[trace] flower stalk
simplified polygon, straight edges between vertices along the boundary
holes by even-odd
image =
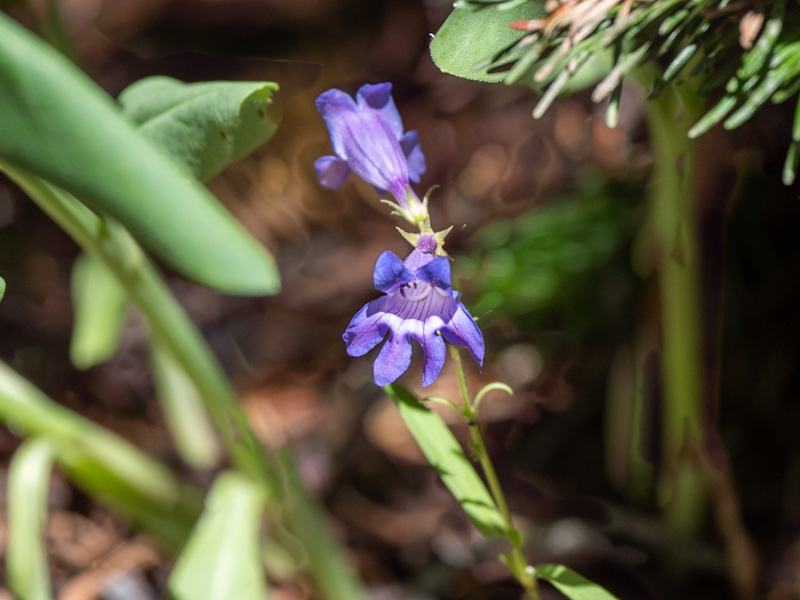
[[[487,386],[479,392],[474,402],[470,398],[463,366],[458,348],[451,345],[450,353],[455,365],[463,405],[457,408],[457,412],[465,419],[468,425],[472,452],[479,463],[486,479],[490,493],[498,509],[505,524],[506,536],[512,547],[509,553],[501,556],[503,562],[526,591],[527,596],[534,600],[539,600],[540,596],[534,568],[529,564],[522,551],[519,533],[514,527],[506,499],[490,457],[478,423],[477,409],[480,401],[489,389],[502,389],[511,392],[507,385],[495,383]]]

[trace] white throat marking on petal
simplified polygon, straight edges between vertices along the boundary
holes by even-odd
[[[434,286],[422,281],[415,280],[406,284],[400,291],[403,297],[407,300],[415,302],[425,299],[431,292],[434,288]]]

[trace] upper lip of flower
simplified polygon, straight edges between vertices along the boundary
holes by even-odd
[[[321,157],[314,163],[321,184],[332,189],[338,188],[344,181],[351,170],[382,192],[389,191],[401,207],[408,208],[409,181],[418,182],[426,167],[424,156],[419,146],[419,139],[416,131],[403,132],[402,121],[391,95],[391,83],[361,86],[356,95],[356,100],[341,90],[331,89],[317,97],[316,105],[328,128],[335,154]]]
[[[391,252],[385,251],[377,261],[374,274],[375,288],[387,294],[367,304],[354,316],[343,336],[350,356],[362,356],[383,341],[388,331],[389,337],[374,363],[375,384],[382,386],[393,382],[408,369],[411,359],[411,339],[417,341],[424,350],[423,386],[427,386],[437,378],[444,363],[446,351],[445,342],[466,346],[478,363],[482,365],[484,354],[484,344],[482,334],[462,303],[458,301],[459,294],[451,289],[450,265],[448,259],[438,256],[425,247],[424,239],[404,262]]]

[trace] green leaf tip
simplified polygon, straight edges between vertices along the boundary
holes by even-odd
[[[207,181],[231,163],[245,157],[272,137],[277,127],[277,122],[268,111],[273,95],[278,89],[278,85],[271,82],[237,81],[218,81],[187,83],[166,76],[154,76],[137,81],[123,91],[118,98],[124,112],[139,128],[142,133],[201,181]]]
[[[46,437],[27,439],[13,455],[8,472],[8,539],[6,557],[8,583],[11,589],[19,598],[29,600],[48,600],[53,598],[44,540],[50,475],[55,460],[56,448]]]
[[[258,486],[243,475],[232,471],[227,471],[218,476],[206,500],[206,507],[189,540],[178,558],[167,586],[175,599],[198,599],[235,598],[243,600],[262,600],[268,597],[268,590],[264,575],[259,538],[261,515],[264,502],[264,494]]]
[[[570,600],[620,600],[602,587],[563,565],[557,564],[542,564],[535,567],[535,577],[548,581]]]
[[[199,182],[189,177],[150,142],[123,116],[118,105],[73,64],[0,12],[0,158],[7,166],[37,177],[70,193],[98,214],[111,216],[131,232],[135,238],[167,264],[194,280],[225,292],[250,295],[276,293],[279,287],[278,272],[273,259]]]

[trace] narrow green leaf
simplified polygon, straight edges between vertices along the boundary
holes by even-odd
[[[787,87],[781,89],[775,92],[770,100],[775,104],[779,104],[797,95],[800,90],[800,78],[790,81],[786,81],[785,83]],[[799,53],[798,59],[800,59],[800,53]]]
[[[795,180],[797,171],[798,163],[800,163],[800,142],[793,140],[790,144],[785,161],[783,170],[782,179],[783,183],[788,186],[793,184]]]
[[[645,98],[649,101],[657,99],[662,95],[667,88],[667,84],[663,78],[656,76],[653,81],[652,87]]]
[[[210,179],[229,164],[244,157],[266,142],[275,132],[278,124],[268,117],[267,110],[279,85],[265,82],[219,81],[188,84],[169,77],[157,76],[141,80],[128,87],[118,98],[126,115],[134,121],[148,138],[168,153],[179,163],[187,167],[195,177],[202,181]]]
[[[662,36],[665,36],[674,31],[681,22],[689,16],[690,11],[686,9],[682,9],[677,11],[662,21],[659,27],[658,34]]]
[[[665,70],[662,78],[666,81],[671,80],[686,64],[695,54],[698,49],[698,45],[694,43],[686,46],[682,49]]]
[[[235,598],[239,600],[264,600],[268,593],[262,564],[259,540],[261,515],[264,502],[263,494],[256,484],[243,475],[230,471],[218,476],[207,498],[206,507],[189,540],[179,556],[168,583],[170,594],[176,600],[217,600],[223,598]]]
[[[570,71],[565,69],[560,71],[554,80],[549,86],[544,94],[533,110],[533,117],[537,119],[542,117],[547,110],[555,100],[557,96],[567,83],[572,75]]]
[[[332,534],[320,504],[309,492],[301,479],[295,463],[285,447],[275,451],[274,456],[280,469],[283,480],[285,495],[285,517],[290,530],[302,543],[308,564],[314,567],[309,569],[313,583],[321,598],[328,600],[367,600],[367,594],[360,581]]]
[[[730,95],[726,95],[711,109],[688,131],[688,138],[695,138],[709,130],[718,123],[736,106],[737,102],[736,96]]]
[[[479,5],[459,2],[434,37],[430,45],[430,50],[433,61],[442,72],[468,79],[490,82],[501,82],[506,77],[506,72],[491,72],[491,64],[495,56],[510,45],[523,37],[526,33],[510,29],[509,24],[513,21],[540,18],[546,15],[542,2],[536,1],[516,6],[508,10],[504,10],[497,5]],[[516,48],[509,54],[508,58],[515,58],[520,56],[524,50]]]
[[[734,129],[738,127],[748,120],[769,98],[780,86],[784,80],[779,70],[771,72],[767,75],[758,87],[748,93],[744,104],[725,120],[724,125],[725,129]]]
[[[205,284],[232,293],[259,294],[276,292],[279,284],[275,262],[264,250],[200,184],[190,178],[150,142],[146,140],[122,114],[118,106],[69,61],[0,13],[0,159],[63,188],[98,213],[112,216],[130,230],[135,237],[163,260],[183,273]]]
[[[622,85],[620,84],[615,88],[610,97],[608,106],[606,112],[606,125],[610,128],[615,128],[618,123],[620,102],[622,93]]]
[[[125,290],[103,264],[86,254],[81,254],[76,260],[72,270],[71,283],[72,298],[75,314],[70,349],[70,357],[73,364],[79,369],[85,369],[108,360],[115,352],[127,317],[129,302]]]
[[[5,280],[1,277],[0,278],[0,300],[1,302],[3,298],[6,290],[6,284]]]
[[[529,47],[521,57],[508,72],[504,80],[505,83],[510,85],[518,82],[540,57],[545,45],[545,41],[541,41]]]
[[[795,142],[800,142],[800,99],[799,97],[795,107],[795,113],[793,122],[792,133],[792,140]],[[0,288],[0,299],[2,299],[2,288]]]
[[[0,362],[0,419],[22,435],[47,437],[57,449],[57,459],[70,477],[84,490],[99,500],[108,504],[122,515],[157,537],[169,547],[182,543],[189,526],[199,513],[197,490],[184,485],[167,469],[122,438],[74,412],[54,402],[4,363]]]
[[[496,506],[484,484],[467,458],[457,440],[441,418],[426,407],[409,391],[396,383],[383,388],[397,406],[403,419],[428,460],[437,470],[444,483],[482,533],[488,537],[505,535],[505,524]]]
[[[542,564],[535,567],[535,576],[548,581],[562,593],[572,600],[618,600],[618,598],[603,588],[563,565],[553,564]]]
[[[750,50],[744,55],[742,63],[738,73],[740,79],[745,80],[754,76],[763,69],[771,54],[783,27],[783,23],[785,8],[785,0],[777,0],[773,3],[770,17],[763,26],[759,38]]]
[[[43,438],[25,441],[14,454],[9,467],[8,478],[8,543],[6,553],[7,574],[9,587],[20,600],[49,600],[52,596],[46,551],[44,544],[50,474],[53,465],[55,449],[52,443]]]
[[[150,358],[153,371],[154,381],[164,416],[179,454],[188,464],[197,469],[205,469],[214,466],[219,459],[221,449],[206,412],[200,395],[193,383],[168,350],[154,336],[150,341]]]
[[[606,76],[594,89],[591,97],[594,102],[599,102],[612,93],[615,88],[620,85],[625,75],[634,68],[640,64],[650,47],[649,41],[626,55],[620,57],[620,59],[610,72]]]

